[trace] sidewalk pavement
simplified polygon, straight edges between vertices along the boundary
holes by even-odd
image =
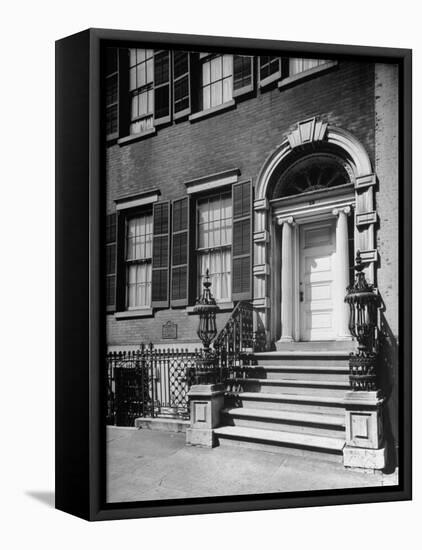
[[[238,447],[218,447],[211,449],[185,446],[185,434],[130,428],[107,427],[107,502],[118,502],[252,494],[310,490],[333,489],[394,485],[398,483],[397,472],[388,475],[359,472],[344,469],[343,464],[285,454],[261,451]]]

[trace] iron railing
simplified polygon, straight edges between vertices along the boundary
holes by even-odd
[[[222,370],[231,369],[234,367],[240,367],[246,359],[248,353],[265,350],[265,331],[260,325],[258,316],[251,303],[243,301],[237,303],[231,315],[225,325],[216,338],[213,344],[219,358],[220,366]]]
[[[142,344],[139,350],[123,352],[111,352],[107,354],[106,362],[107,382],[107,423],[112,425],[133,426],[136,418],[143,417],[152,417],[189,418],[188,393],[190,387],[194,381],[195,368],[198,358],[201,354],[199,350],[189,351],[185,349],[155,349],[153,345],[146,346]]]

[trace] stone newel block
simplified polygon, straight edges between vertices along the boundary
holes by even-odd
[[[191,422],[190,426],[186,431],[186,444],[190,445],[212,447],[215,445],[213,432],[213,428],[218,427],[220,423],[221,411],[224,405],[224,389],[222,385],[218,384],[193,385],[189,392]]]
[[[386,460],[386,450],[384,444],[383,434],[382,411],[383,399],[377,391],[352,391],[347,393],[345,397],[346,415],[346,445],[343,451],[344,459],[344,467],[361,468],[376,470],[380,470],[384,469]]]

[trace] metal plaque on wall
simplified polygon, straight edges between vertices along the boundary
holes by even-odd
[[[177,339],[177,324],[169,320],[169,321],[165,323],[162,327],[162,339]]]

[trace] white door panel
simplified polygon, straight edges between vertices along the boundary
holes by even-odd
[[[300,226],[299,245],[300,255],[299,259],[300,287],[300,322],[301,340],[329,340],[334,339],[335,331],[334,308],[334,272],[335,250],[335,233],[334,220]]]

